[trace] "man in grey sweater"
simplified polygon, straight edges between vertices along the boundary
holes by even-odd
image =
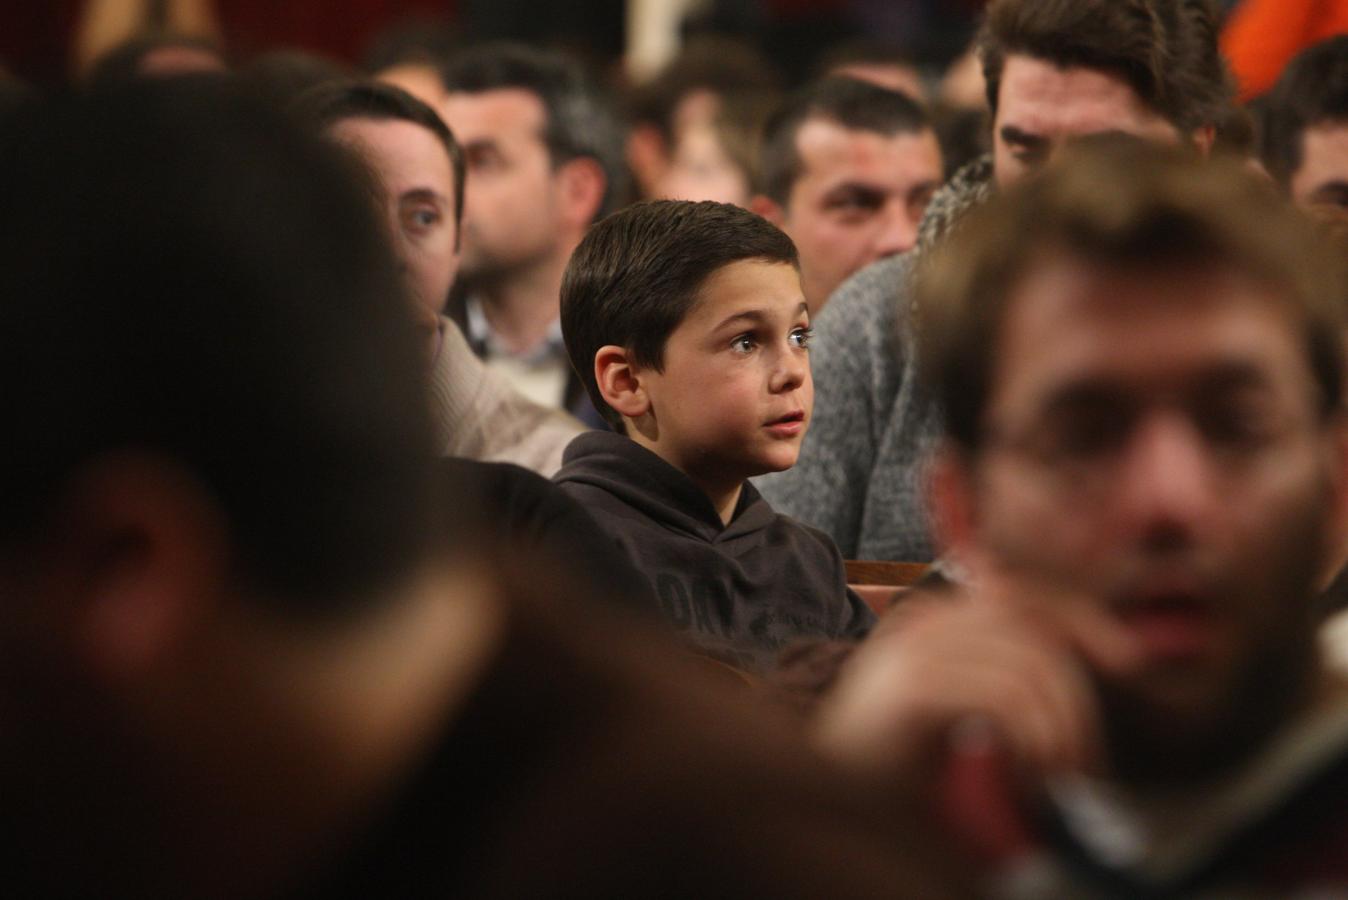
[[[993,154],[962,169],[931,201],[914,251],[873,264],[842,284],[816,322],[812,361],[816,392],[815,418],[795,468],[756,480],[761,491],[778,510],[829,532],[847,559],[928,560],[933,554],[924,506],[924,460],[938,432],[936,415],[917,380],[908,276],[918,258],[957,222],[962,212],[986,199],[996,185],[1006,185],[1037,169],[1065,139],[1110,130],[1168,142],[1183,142],[1206,154],[1215,139],[1215,125],[1230,102],[1229,79],[1216,47],[1217,19],[1207,0],[993,0],[978,42],[993,121]]]

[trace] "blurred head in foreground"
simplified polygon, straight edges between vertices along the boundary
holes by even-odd
[[[1308,223],[1238,162],[1223,159],[1205,165],[1189,154],[1122,137],[1083,142],[1038,178],[1023,182],[974,216],[927,264],[919,289],[929,373],[945,410],[948,440],[936,480],[937,514],[947,545],[977,572],[1013,572],[1045,587],[1046,595],[1097,607],[1138,646],[1142,663],[1125,675],[1094,672],[1111,762],[1121,778],[1173,782],[1218,773],[1255,750],[1308,701],[1319,678],[1314,591],[1327,561],[1342,539],[1346,474],[1340,401],[1342,363],[1338,279]]]
[[[338,637],[375,620],[391,639],[411,613],[430,547],[430,432],[417,333],[392,256],[341,154],[221,83],[184,79],[132,85],[22,109],[0,140],[0,299],[0,363],[13,386],[0,400],[7,426],[0,491],[0,735],[6,813],[25,829],[28,868],[17,877],[48,880],[38,893],[193,893],[207,877],[242,892],[305,849],[292,839],[306,829],[260,837],[252,864],[225,871],[204,863],[203,848],[240,848],[239,829],[265,828],[258,807],[285,803],[290,821],[322,821],[336,812],[307,779],[339,781],[404,738],[393,728],[360,751],[305,770],[278,798],[272,764],[288,771],[313,735],[278,724],[303,708],[317,730],[339,735],[373,697],[328,692],[319,685],[345,667],[348,679],[383,653],[356,654]],[[418,656],[401,638],[401,659]],[[394,718],[401,703],[379,700]],[[79,846],[78,866],[64,857]]]

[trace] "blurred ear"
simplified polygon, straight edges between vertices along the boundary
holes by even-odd
[[[1204,125],[1194,130],[1192,134],[1193,145],[1198,151],[1200,155],[1206,158],[1210,156],[1216,139],[1216,127],[1212,125]]]
[[[601,394],[608,405],[626,418],[638,419],[650,410],[650,400],[642,385],[638,370],[631,360],[628,351],[615,345],[605,345],[597,351],[595,359],[595,378]]]
[[[665,140],[658,128],[649,124],[640,124],[632,127],[628,134],[625,151],[628,165],[641,190],[644,197],[652,198],[657,195],[660,183],[663,179],[669,167],[669,156]]]
[[[224,585],[227,575],[227,535],[219,512],[202,485],[176,463],[150,454],[124,453],[101,458],[78,471],[62,498],[48,544],[52,562],[50,583],[71,629],[73,651],[94,676],[108,682],[132,682],[154,677],[191,651],[191,640]]]
[[[1330,507],[1327,511],[1327,528],[1326,569],[1323,575],[1323,586],[1327,586],[1348,563],[1348,421],[1340,414],[1331,425],[1326,440],[1330,481]]]
[[[564,220],[574,228],[584,230],[593,222],[602,204],[607,186],[607,177],[598,161],[589,157],[579,157],[565,163],[556,171]]]
[[[781,229],[785,220],[785,211],[779,203],[762,194],[756,194],[750,199],[749,209]]]
[[[934,456],[929,471],[928,504],[933,531],[942,553],[959,558],[967,558],[974,550],[977,531],[972,469],[967,454],[945,443]]]

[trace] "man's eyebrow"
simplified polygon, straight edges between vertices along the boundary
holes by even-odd
[[[495,138],[489,137],[483,137],[464,143],[462,146],[465,153],[471,153],[485,151],[499,152],[498,144]]]
[[[408,201],[415,202],[430,202],[443,205],[448,203],[448,198],[443,194],[428,187],[419,187],[400,192],[398,199],[400,203]]]
[[[1029,133],[1013,125],[1006,125],[1001,128],[1001,137],[1005,143],[1018,145],[1030,149],[1040,149],[1049,143],[1048,139],[1040,135]]]
[[[908,192],[908,198],[912,199],[927,193],[931,193],[940,187],[941,183],[938,179],[928,179],[913,185]]]
[[[1108,409],[1135,403],[1136,399],[1130,387],[1106,376],[1084,379],[1066,384],[1050,393],[1041,407],[1048,414],[1087,412],[1096,409]],[[1220,395],[1234,392],[1272,390],[1272,384],[1266,371],[1256,363],[1242,360],[1233,360],[1218,363],[1195,373],[1188,386],[1181,391],[1184,397],[1211,399]]]
[[[830,187],[823,193],[826,200],[835,199],[841,196],[856,195],[868,201],[883,202],[884,196],[883,190],[868,184],[852,181],[848,181]]]
[[[718,331],[734,323],[741,321],[756,323],[762,323],[770,320],[770,315],[766,309],[751,309],[737,312],[722,320],[713,330]],[[795,315],[804,312],[808,314],[809,308],[806,302],[802,300],[795,311]]]
[[[1198,382],[1198,391],[1206,397],[1226,392],[1249,390],[1271,390],[1273,386],[1268,374],[1263,368],[1251,362],[1234,361],[1216,366],[1202,374]]]
[[[1334,179],[1317,185],[1310,195],[1315,202],[1326,202],[1338,205],[1348,206],[1348,181],[1341,179]]]

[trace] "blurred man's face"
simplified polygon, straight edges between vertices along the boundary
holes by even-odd
[[[544,141],[546,110],[540,98],[527,90],[511,88],[475,93],[451,92],[443,107],[445,119],[464,149],[468,168],[463,229],[463,273],[469,279],[503,278],[550,257],[561,244],[559,182]]]
[[[942,177],[942,159],[938,141],[931,130],[890,135],[850,129],[826,119],[807,119],[795,136],[802,172],[793,184],[779,224],[798,247],[806,298],[816,315],[836,288],[853,273],[879,259],[912,249],[922,216]]]
[[[387,222],[408,283],[422,307],[437,314],[442,310],[458,269],[457,230],[454,218],[455,199],[452,163],[443,142],[429,129],[410,121],[354,118],[340,121],[332,129],[333,137],[355,149],[380,179],[387,200]]]
[[[1275,296],[1226,268],[1155,271],[1116,270],[1056,256],[1040,264],[1015,288],[1002,330],[984,427],[986,441],[967,473],[976,555],[1036,581],[1065,602],[1095,604],[1140,647],[1143,664],[1128,677],[1097,674],[1114,764],[1124,776],[1153,777],[1212,770],[1255,745],[1277,723],[1315,665],[1314,582],[1328,549],[1342,477],[1336,426],[1325,425],[1305,351]]]
[[[662,198],[695,201],[709,200],[747,207],[751,192],[749,176],[731,157],[722,144],[715,127],[708,125],[698,125],[685,130],[676,142],[669,168],[660,181],[659,194]]]
[[[1172,142],[1179,141],[1179,132],[1164,118],[1147,107],[1122,77],[1086,67],[1061,68],[1030,56],[1014,54],[1007,57],[1001,78],[994,128],[994,169],[997,182],[1005,186],[1042,166],[1068,138],[1111,131],[1130,133],[1142,138]]]
[[[1348,211],[1348,122],[1324,122],[1306,129],[1302,136],[1302,163],[1292,175],[1289,184],[1293,201],[1304,206]]]

